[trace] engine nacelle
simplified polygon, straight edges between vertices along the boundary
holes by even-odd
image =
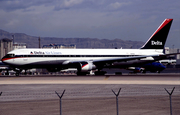
[[[139,67],[128,67],[127,70],[131,70],[135,72],[133,73],[140,73],[144,71],[146,69]]]
[[[83,72],[88,72],[97,68],[96,67],[92,62],[81,62],[80,64],[80,68],[78,68],[78,71]]]

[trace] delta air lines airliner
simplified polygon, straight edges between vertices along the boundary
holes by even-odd
[[[2,59],[3,63],[7,64],[12,67],[16,72],[18,76],[23,69],[40,68],[45,68],[49,71],[51,72],[55,72],[66,69],[71,68],[77,68],[77,74],[80,75],[84,74],[83,75],[87,74],[91,71],[93,70],[95,71],[95,75],[104,74],[105,72],[101,70],[106,67],[110,68],[112,67],[117,67],[115,66],[113,65],[120,65],[118,67],[130,67],[134,66],[133,63],[137,64],[142,63],[146,63],[155,61],[167,58],[167,56],[171,55],[175,55],[173,54],[164,54],[163,51],[168,34],[172,23],[173,19],[165,19],[163,22],[148,40],[140,49],[33,49],[29,48],[25,49],[19,49],[11,51],[5,56]],[[132,62],[130,63],[127,62]]]

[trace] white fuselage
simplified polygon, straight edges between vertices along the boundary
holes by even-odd
[[[86,61],[92,61],[104,59],[120,58],[120,57],[124,58],[124,57],[148,55],[152,55],[163,54],[162,51],[163,50],[158,50],[136,49],[17,49],[19,50],[14,50],[8,53],[9,55],[13,55],[12,58],[10,57],[4,60],[2,59],[3,62],[11,65],[15,66],[32,65],[30,64],[39,65],[37,64],[44,65],[59,65],[68,63],[70,61],[77,61],[81,60]],[[151,59],[152,61],[152,58],[145,58],[147,59]]]

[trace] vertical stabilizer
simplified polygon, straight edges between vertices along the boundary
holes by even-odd
[[[163,22],[153,34],[148,40],[141,48],[142,49],[164,49],[164,48],[168,34],[172,23],[173,19],[165,19]]]

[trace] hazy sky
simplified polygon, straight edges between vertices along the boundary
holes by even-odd
[[[126,40],[141,41],[145,42],[164,20],[166,18],[174,18],[171,28],[166,45],[167,46],[172,47],[172,46],[180,48],[180,0],[0,0],[0,29],[13,33],[24,33],[28,35],[34,36],[47,37],[57,37],[72,38],[76,37],[81,38],[87,38],[114,39],[116,38]]]

